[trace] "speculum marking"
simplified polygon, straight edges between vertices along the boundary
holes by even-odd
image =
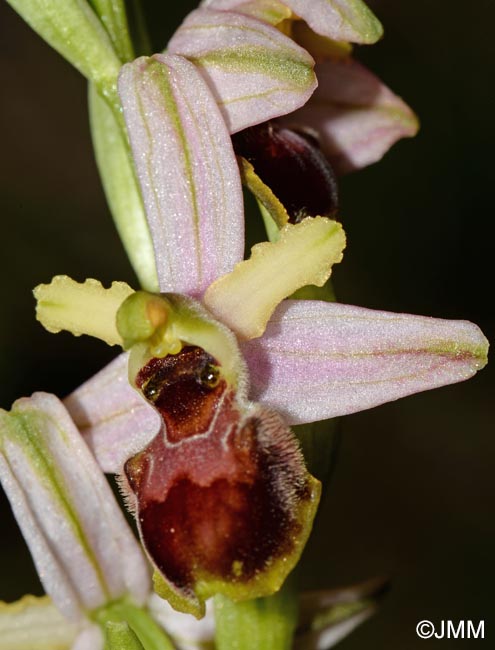
[[[148,447],[126,463],[124,470],[136,498],[139,527],[146,548],[156,566],[167,581],[186,598],[193,597],[197,581],[231,584],[249,584],[261,573],[271,570],[277,560],[299,554],[309,530],[306,513],[314,510],[317,498],[312,479],[307,472],[296,439],[276,413],[239,404],[234,390],[227,384],[215,359],[199,348],[188,346],[172,358],[152,359],[139,373],[136,383],[162,415],[165,426]]]

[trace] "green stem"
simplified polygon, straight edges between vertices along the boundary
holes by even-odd
[[[122,62],[116,52],[109,35],[99,18],[88,3],[77,0],[7,0],[10,4],[38,34],[83,74],[89,80],[93,82],[117,115],[121,111],[117,91],[117,79]]]
[[[217,650],[280,650],[290,650],[298,617],[298,600],[293,578],[289,577],[279,592],[273,596],[240,602],[236,603],[224,596],[216,596],[214,600],[215,606],[216,644]]]

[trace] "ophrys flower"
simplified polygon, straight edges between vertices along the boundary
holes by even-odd
[[[120,93],[155,250],[157,273],[164,298],[139,293],[120,313],[120,335],[131,350],[130,379],[158,409],[162,416],[151,415],[122,379],[125,361],[119,360],[69,398],[66,403],[106,471],[122,471],[124,461],[131,486],[145,546],[161,572],[160,587],[178,607],[201,613],[201,600],[217,591],[241,598],[274,592],[297,559],[309,529],[317,494],[303,468],[294,440],[280,418],[248,403],[248,396],[277,409],[288,423],[308,422],[366,408],[414,392],[467,378],[483,365],[487,342],[473,324],[383,313],[316,301],[282,301],[301,286],[326,282],[332,264],[340,259],[344,241],[340,224],[320,217],[285,227],[276,243],[258,244],[249,261],[242,262],[243,237],[240,183],[229,135],[212,95],[194,65],[177,55],[159,55],[126,65],[121,75]],[[272,475],[263,477],[263,499],[276,495],[287,520],[280,518],[282,529],[290,521],[292,548],[265,546],[253,564],[238,536],[254,511],[263,512],[259,499],[236,496],[227,508],[216,510],[218,481],[226,481],[224,493],[237,482],[233,466],[249,477],[254,491],[262,466],[228,458],[243,451],[274,466]],[[39,292],[40,318],[52,329],[63,328],[92,332],[83,321],[78,328],[71,323],[71,298],[60,294],[61,310],[55,312],[56,286]],[[174,548],[175,523],[194,533],[195,541],[187,550],[183,540]],[[262,516],[253,527],[262,544],[271,535]],[[228,566],[214,566],[215,549],[228,548]],[[249,392],[240,350],[245,357],[252,378]],[[250,441],[243,438],[249,420],[254,432]],[[236,512],[242,513],[232,534]],[[291,481],[296,492],[287,489]]]

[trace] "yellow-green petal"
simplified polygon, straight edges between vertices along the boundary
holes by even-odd
[[[116,327],[116,315],[119,308],[126,298],[134,292],[125,282],[114,282],[109,289],[105,289],[98,280],[89,279],[82,283],[78,283],[67,276],[55,276],[49,284],[38,285],[34,290],[34,295],[37,301],[36,317],[49,332],[56,333],[65,330],[77,336],[85,334],[98,338],[110,345],[122,345],[123,341]]]
[[[251,258],[238,264],[233,271],[212,284],[205,294],[204,303],[214,316],[227,325],[242,339],[251,339],[261,336],[272,313],[280,302],[302,286],[314,284],[321,287],[331,275],[332,265],[341,261],[345,242],[345,235],[341,225],[334,221],[321,217],[307,219],[296,225],[289,224],[280,231],[280,239],[276,242],[264,242],[253,247]]]
[[[77,624],[70,622],[62,616],[49,597],[24,596],[21,600],[11,603],[0,602],[0,650],[69,650],[77,636],[79,628]]]
[[[280,201],[275,195],[268,185],[266,185],[256,173],[252,164],[242,156],[238,158],[240,169],[242,182],[254,195],[258,201],[268,213],[279,229],[285,226],[289,220],[289,216],[286,209]]]

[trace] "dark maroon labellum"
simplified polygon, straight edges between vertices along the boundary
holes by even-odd
[[[233,142],[236,154],[245,158],[252,164],[257,175],[267,185],[286,208],[291,223],[297,223],[307,216],[317,216],[334,217],[338,209],[338,188],[335,175],[330,164],[321,150],[315,137],[277,125],[271,121],[263,124],[249,128],[234,135]]]
[[[180,598],[195,599],[195,587],[198,582],[205,583],[240,585],[259,581],[259,575],[276,566],[277,560],[290,566],[291,555],[299,554],[309,530],[318,498],[318,489],[306,470],[296,439],[277,414],[255,405],[242,411],[234,391],[223,378],[217,361],[199,347],[187,346],[179,354],[150,360],[137,377],[136,384],[146,399],[155,405],[164,420],[164,428],[143,451],[126,462],[124,470],[136,500],[138,522],[143,542],[158,570]]]

